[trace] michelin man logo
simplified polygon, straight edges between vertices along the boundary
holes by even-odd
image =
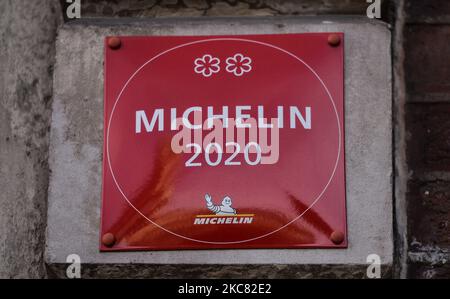
[[[232,200],[230,196],[225,196],[222,200],[221,205],[213,205],[212,198],[209,194],[205,194],[206,205],[209,210],[214,213],[213,215],[209,214],[205,215],[196,215],[193,224],[196,225],[223,225],[246,224],[252,224],[254,216],[254,214],[237,214],[237,212],[232,206]]]
[[[231,207],[232,203],[232,199],[228,196],[224,197],[220,206],[216,205],[214,205],[212,201],[212,197],[208,194],[207,195],[206,193],[205,198],[207,204],[207,208],[211,211],[217,215],[235,215],[237,214],[235,209]]]

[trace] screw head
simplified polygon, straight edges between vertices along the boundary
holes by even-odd
[[[120,48],[121,46],[121,42],[120,38],[116,37],[110,37],[108,40],[108,45],[111,49],[115,50]]]
[[[333,231],[330,236],[331,241],[335,244],[337,245],[342,243],[344,241],[345,237],[344,233],[340,231]]]
[[[328,37],[328,44],[331,46],[335,47],[339,45],[341,40],[339,35],[335,34],[330,34]]]
[[[114,234],[110,233],[107,233],[102,236],[102,243],[104,246],[111,247],[115,244],[116,240]]]

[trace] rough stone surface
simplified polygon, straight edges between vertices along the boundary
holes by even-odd
[[[407,89],[406,115],[407,149],[407,158],[409,174],[407,197],[408,205],[408,264],[407,278],[448,278],[450,274],[450,241],[449,237],[450,205],[450,123],[449,119],[450,107],[450,85],[448,81],[450,74],[450,64],[448,58],[450,54],[450,25],[450,2],[441,0],[419,1],[408,1],[406,6],[407,22],[405,33],[405,77]]]
[[[82,0],[82,17],[86,18],[95,17],[162,17],[185,16],[258,16],[291,15],[307,14],[309,15],[332,14],[346,14],[365,15],[368,4],[364,1],[356,0],[305,0],[301,1],[295,0],[218,0],[165,0],[161,1],[153,0],[146,1],[138,0],[123,0],[119,1],[111,0]],[[63,9],[68,5],[65,0],[61,0]]]
[[[409,244],[408,255],[408,278],[445,278],[450,272],[450,236],[449,232],[450,206],[450,169],[449,165],[450,159],[450,122],[448,116],[450,112],[450,103],[421,103],[421,104],[408,104],[407,123],[408,144],[407,148],[408,156],[408,165],[410,173],[407,196],[408,204],[408,240]]]
[[[217,278],[228,279],[310,279],[315,278],[336,279],[367,278],[367,265],[289,265],[224,265],[207,265],[195,266],[187,264],[181,265],[171,265],[125,264],[120,264],[113,267],[105,265],[83,265],[81,271],[82,278],[122,278],[125,276],[128,278],[150,278],[193,279],[213,279]],[[53,278],[64,277],[66,274],[67,264],[53,264],[49,272],[49,277]],[[392,269],[385,266],[381,268],[381,278],[392,278]]]
[[[450,83],[448,79],[450,76],[450,67],[442,62],[446,62],[450,56],[450,25],[422,25],[416,24],[407,26],[405,32],[405,48],[408,54],[405,61],[405,78],[407,83],[408,93],[408,102],[432,102],[436,103],[443,102],[450,102]]]
[[[419,239],[421,243],[428,244],[432,246],[438,246],[444,251],[450,251],[449,219],[450,217],[450,185],[447,181],[437,180],[435,181],[428,181],[422,182],[411,181],[411,186],[409,195],[410,203],[410,212],[409,210],[410,220],[409,235],[415,244]]]
[[[426,172],[435,171],[450,171],[450,104],[446,103],[435,103],[433,104],[411,104],[407,106],[408,140],[408,147],[409,167],[413,170],[412,177],[422,177]]]
[[[404,64],[405,57],[404,40],[405,15],[404,10],[405,0],[400,0],[395,3],[393,15],[393,20],[394,26],[392,40],[393,66],[393,104],[392,111],[393,115],[394,151],[393,149],[394,157],[393,161],[394,171],[394,220],[394,277],[405,278],[407,271],[407,247],[408,243],[407,236],[407,204],[406,195],[408,176],[408,171],[406,153],[405,105],[406,99],[406,90]]]
[[[368,254],[375,253],[380,255],[385,273],[389,273],[393,258],[392,211],[391,84],[390,32],[385,24],[363,18],[304,18],[288,18],[216,19],[212,22],[207,19],[172,19],[125,23],[100,21],[68,23],[59,31],[57,45],[57,59],[54,78],[54,93],[50,157],[51,178],[49,192],[46,261],[53,275],[64,276],[63,266],[68,255],[74,253],[79,254],[89,277],[99,277],[108,274],[126,276],[136,275],[135,270],[147,267],[155,271],[143,271],[142,277],[172,277],[191,272],[194,277],[204,276],[205,265],[222,265],[209,275],[216,277],[229,277],[235,269],[254,271],[277,267],[296,277],[304,277],[309,270],[308,265],[318,267],[322,263],[324,276],[330,275],[360,277]],[[101,178],[103,111],[103,79],[102,66],[104,37],[108,35],[175,35],[289,33],[312,31],[342,31],[346,33],[345,47],[346,55],[345,84],[347,199],[349,242],[349,248],[342,250],[201,250],[115,253],[99,253],[98,249],[101,196]],[[269,271],[265,275],[273,277],[284,277]],[[130,262],[145,266],[135,268]]]
[[[54,45],[60,10],[58,1],[38,1],[18,0],[16,1],[0,1],[0,157],[0,278],[37,278],[45,276],[43,259],[46,218],[48,177],[48,148],[52,95],[52,68],[55,54]]]
[[[407,23],[423,24],[450,23],[450,1],[446,0],[407,0],[406,3],[405,9],[407,16]]]

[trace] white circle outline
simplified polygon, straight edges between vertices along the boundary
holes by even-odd
[[[146,62],[133,73],[123,87],[118,96],[111,111],[108,123],[106,146],[108,163],[109,168],[115,184],[119,191],[130,206],[143,217],[148,221],[159,228],[177,237],[195,242],[220,245],[245,243],[266,237],[275,233],[286,227],[300,218],[315,205],[325,192],[334,177],[338,165],[341,152],[341,126],[338,113],[333,98],[325,84],[318,74],[305,62],[294,54],[284,49],[268,43],[248,39],[238,38],[214,38],[212,39],[204,39],[182,44],[161,52]],[[137,209],[129,200],[120,187],[115,177],[112,167],[109,152],[109,135],[112,118],[114,114],[116,106],[123,92],[134,77],[148,64],[163,55],[180,48],[191,45],[215,41],[238,41],[254,43],[276,49],[296,59],[302,63],[313,73],[323,86],[331,102],[336,115],[338,126],[338,133],[339,137],[338,148],[338,152],[334,168],[329,180],[322,191],[306,210],[304,211],[298,216],[286,224],[273,231],[260,236],[245,240],[225,242],[216,242],[200,240],[187,237],[171,231],[154,222]]]

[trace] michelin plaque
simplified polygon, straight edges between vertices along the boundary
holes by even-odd
[[[100,251],[162,250],[230,248],[236,249],[257,248],[347,248],[347,238],[345,196],[343,54],[344,36],[341,32],[273,35],[110,37],[105,38],[105,65],[103,185]]]

